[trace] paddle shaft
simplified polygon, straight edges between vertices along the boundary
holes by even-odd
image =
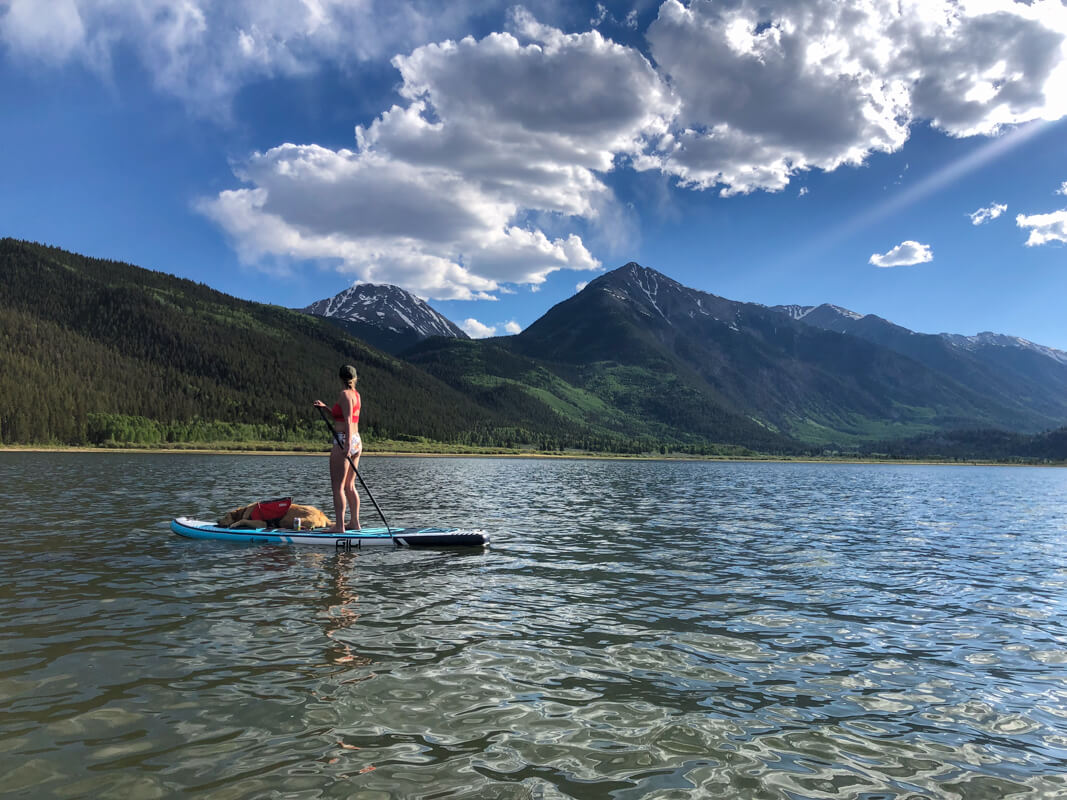
[[[380,507],[360,474],[356,465],[337,432],[327,416],[322,406],[315,406],[318,410],[324,422],[330,430],[334,440],[341,449],[355,473],[360,482],[382,519],[386,527],[387,531],[391,534],[391,529]],[[338,520],[338,524],[343,526],[343,520]]]

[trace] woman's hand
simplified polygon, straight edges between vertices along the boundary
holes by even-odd
[[[314,407],[326,408],[326,405],[320,400],[316,400],[312,403]]]

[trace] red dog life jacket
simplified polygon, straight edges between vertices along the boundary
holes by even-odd
[[[292,504],[292,497],[288,497],[267,501],[258,502],[252,511],[250,517],[251,520],[259,520],[268,522],[276,525],[285,515]]]

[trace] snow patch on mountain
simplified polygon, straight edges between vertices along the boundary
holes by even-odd
[[[964,350],[975,351],[983,348],[994,347],[1012,348],[1032,351],[1054,360],[1063,365],[1067,365],[1067,352],[1034,343],[1028,340],[1019,337],[989,332],[982,332],[972,336],[967,336],[956,334],[939,334],[953,346]]]
[[[831,312],[844,319],[855,320],[862,319],[866,316],[842,307],[831,304],[824,304],[817,306],[793,305],[781,305],[770,307],[774,311],[782,313],[795,320],[801,320],[816,311]]]
[[[817,307],[815,306],[787,305],[772,306],[772,310],[778,311],[795,320],[803,319],[809,313]]]
[[[460,328],[429,306],[426,302],[403,289],[394,285],[361,283],[354,285],[332,297],[315,302],[303,309],[307,313],[330,318],[362,323],[394,332],[409,331],[421,338],[436,336],[469,338]]]

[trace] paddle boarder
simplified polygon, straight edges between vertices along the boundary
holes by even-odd
[[[343,533],[346,508],[351,509],[352,529],[359,530],[360,499],[355,484],[362,444],[358,431],[358,422],[361,406],[360,394],[355,388],[358,377],[356,367],[344,364],[338,372],[343,387],[339,399],[329,411],[332,418],[335,432],[332,443],[329,462],[336,522],[326,532]],[[323,401],[317,400],[312,405],[323,409],[327,408]]]

